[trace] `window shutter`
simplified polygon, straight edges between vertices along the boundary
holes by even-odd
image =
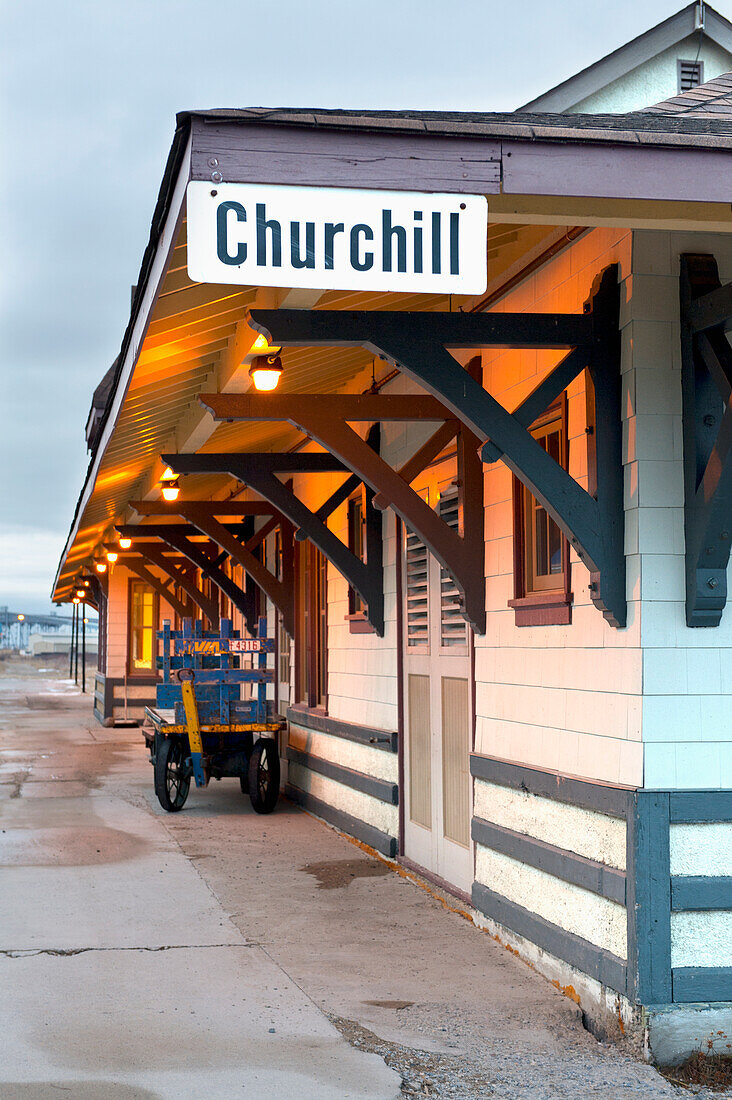
[[[441,648],[467,645],[466,622],[462,615],[459,593],[451,576],[442,566],[440,572],[440,599],[441,603],[440,640]],[[438,508],[438,512],[442,520],[453,530],[459,531],[459,497],[457,488],[453,486],[441,493]]]
[[[427,549],[420,539],[408,529],[406,535],[406,613],[407,643],[408,647],[429,646],[429,565]]]

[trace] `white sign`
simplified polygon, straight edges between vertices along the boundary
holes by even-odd
[[[256,639],[229,639],[229,652],[234,653],[257,653],[261,651],[261,642]]]
[[[483,196],[240,184],[215,184],[192,180],[187,188],[187,249],[189,277],[195,282],[313,289],[372,290],[473,295],[483,293],[487,285],[487,199]]]

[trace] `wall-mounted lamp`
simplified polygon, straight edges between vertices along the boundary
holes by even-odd
[[[81,589],[77,589],[75,595],[81,599],[85,599],[86,597],[86,592],[84,588],[79,588]]]
[[[280,356],[274,353],[277,349],[270,349],[271,354],[265,355],[257,355],[252,361],[249,372],[256,389],[260,391],[273,391],[277,386],[283,370]]]
[[[86,578],[83,582],[84,588],[89,588],[90,584],[90,581],[87,579]]]
[[[125,550],[129,549],[132,544],[132,539],[124,537],[120,537],[118,541],[120,549]]]
[[[80,599],[76,596],[74,598],[73,596],[72,602],[73,604],[78,605],[80,603]]]
[[[25,619],[25,614],[21,613],[17,615],[17,618],[18,622],[23,622]]]
[[[104,573],[107,568],[107,563],[104,561],[96,561],[94,564],[95,568],[98,573]]]
[[[160,484],[164,501],[171,502],[177,500],[180,491],[178,476],[174,473],[170,467],[167,467],[164,472],[160,480]]]
[[[111,551],[107,551],[106,554],[107,561],[110,563],[114,563],[118,558],[117,552]]]

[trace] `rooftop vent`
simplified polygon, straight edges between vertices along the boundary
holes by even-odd
[[[678,94],[686,92],[703,83],[703,62],[699,61],[679,60],[677,64],[678,74]]]

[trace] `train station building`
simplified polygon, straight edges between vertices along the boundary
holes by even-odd
[[[91,459],[53,589],[56,602],[69,601],[82,586],[99,608],[100,629],[94,712],[102,723],[142,721],[156,693],[158,630],[193,618],[212,631],[227,617],[245,637],[263,615],[276,642],[271,694],[288,727],[279,747],[285,794],[307,810],[457,894],[488,930],[576,999],[598,1028],[644,1029],[654,1055],[732,1024],[732,608],[727,606],[732,519],[732,73],[648,108],[627,114],[374,112],[247,109],[183,113],[179,117],[119,355],[96,391],[86,427]]]

